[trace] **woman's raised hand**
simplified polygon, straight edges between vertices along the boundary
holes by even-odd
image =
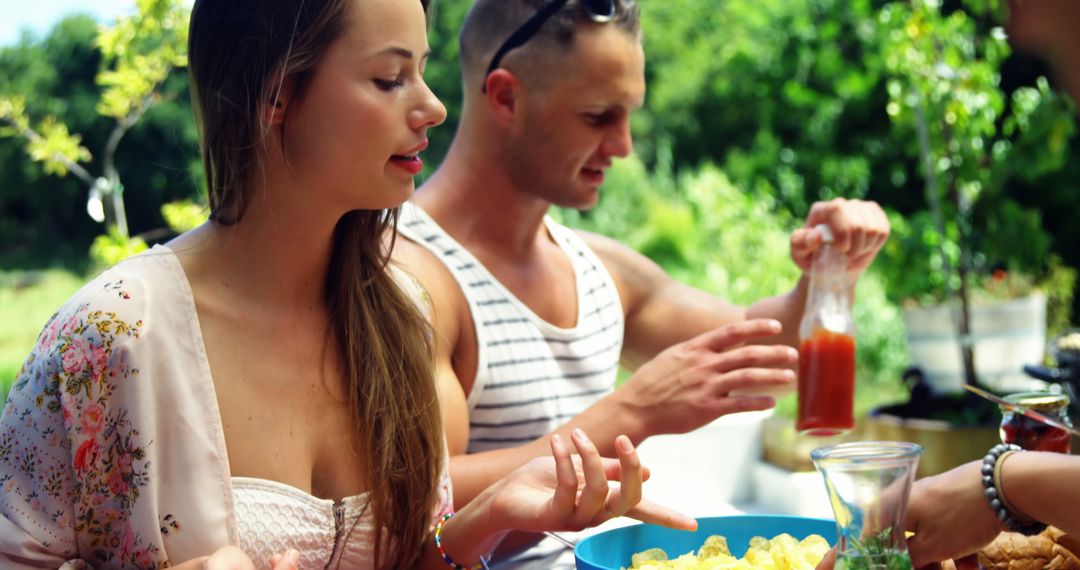
[[[628,437],[620,435],[616,441],[617,459],[602,458],[592,441],[580,430],[575,430],[570,437],[578,455],[574,456],[558,434],[551,437],[552,457],[537,458],[516,470],[490,489],[491,513],[509,529],[538,532],[581,529],[600,524],[612,518],[625,515],[642,521],[669,527],[690,530],[697,529],[695,520],[642,498],[641,485],[649,477]]]

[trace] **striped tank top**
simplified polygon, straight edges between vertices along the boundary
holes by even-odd
[[[502,284],[465,248],[448,235],[425,211],[410,202],[403,206],[398,232],[434,253],[448,267],[464,293],[475,325],[478,355],[476,376],[467,400],[470,422],[468,453],[518,446],[548,434],[613,390],[623,341],[623,313],[618,293],[609,273],[597,257],[574,232],[546,217],[544,222],[550,235],[572,262],[577,294],[578,316],[575,328],[560,328],[540,318]]]

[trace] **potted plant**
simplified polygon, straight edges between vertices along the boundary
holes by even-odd
[[[1042,359],[1046,331],[1046,284],[1057,298],[1071,288],[1068,271],[1049,255],[1050,238],[1042,228],[1038,212],[1026,209],[1005,194],[1006,185],[1017,179],[1033,180],[1064,165],[1067,143],[1075,124],[1064,101],[1055,95],[1042,78],[1035,87],[1018,88],[1009,98],[1000,88],[1000,67],[1010,50],[1000,29],[981,30],[974,16],[990,16],[992,2],[945,14],[936,1],[916,0],[888,5],[882,12],[882,21],[891,28],[887,45],[889,112],[898,140],[909,141],[908,150],[919,162],[926,208],[905,220],[894,216],[894,237],[884,250],[884,265],[891,269],[891,294],[904,303],[910,351],[935,394],[959,393],[964,383],[981,383],[1001,391],[1027,388],[1021,369],[1023,364]],[[1067,321],[1067,314],[1057,309],[1056,318]]]
[[[999,68],[1010,51],[1001,28],[988,27],[1000,2],[966,2],[966,8],[945,13],[938,1],[916,0],[886,5],[881,12],[886,38],[889,100],[887,106],[897,141],[906,141],[908,154],[917,160],[925,198],[922,209],[906,217],[893,216],[894,235],[883,251],[881,268],[888,275],[891,297],[904,306],[904,319],[914,367],[907,376],[912,393],[909,402],[875,409],[868,430],[872,437],[920,442],[927,449],[919,475],[939,472],[977,457],[997,440],[997,408],[963,392],[963,384],[981,384],[999,392],[1029,388],[1031,380],[1022,374],[1023,364],[1041,361],[1046,339],[1048,298],[1055,307],[1053,327],[1065,326],[1075,275],[1050,255],[1050,240],[1036,211],[1026,209],[1005,193],[1010,181],[1033,180],[1064,165],[1065,152],[1075,124],[1065,103],[1050,90],[1044,78],[1007,96],[1000,87]]]

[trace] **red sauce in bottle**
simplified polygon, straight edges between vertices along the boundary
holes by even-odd
[[[837,435],[855,428],[854,413],[855,339],[849,335],[817,328],[810,337],[802,342],[800,349],[798,384],[798,417],[796,423],[796,430],[810,435],[821,436]]]
[[[1071,435],[1066,431],[1043,423],[1019,414],[1014,414],[1009,421],[1003,421],[1001,428],[1001,437],[1003,442],[1015,444],[1026,450],[1033,451],[1046,451],[1063,453],[1067,454],[1071,452]]]

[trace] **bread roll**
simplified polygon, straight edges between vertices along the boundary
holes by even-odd
[[[988,570],[1080,570],[1080,560],[1075,552],[1080,551],[1080,541],[1065,534],[1055,527],[1049,527],[1041,533],[1030,537],[1018,533],[1002,532],[993,542],[978,553],[979,566]]]

